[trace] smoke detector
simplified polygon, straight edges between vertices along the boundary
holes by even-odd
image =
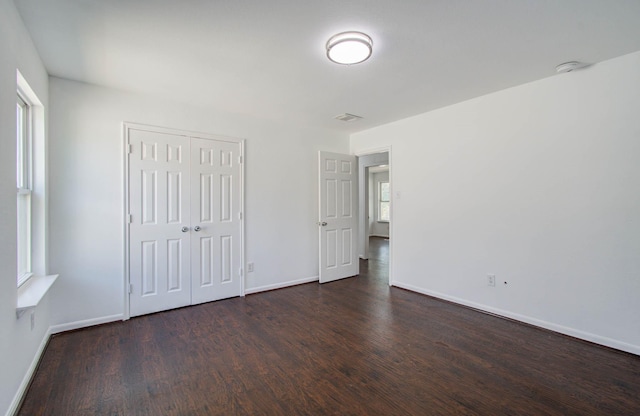
[[[335,119],[338,120],[347,122],[351,122],[359,120],[363,118],[363,117],[347,113],[343,113],[343,114],[336,116]]]
[[[570,61],[557,65],[556,68],[556,72],[559,73],[564,73],[569,72],[586,67],[588,64],[576,61]]]

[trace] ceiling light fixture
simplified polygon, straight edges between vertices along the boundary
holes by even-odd
[[[327,56],[331,61],[339,64],[348,65],[357,64],[365,61],[372,55],[372,39],[367,35],[361,32],[348,31],[340,33],[333,36],[328,40],[326,46]]]

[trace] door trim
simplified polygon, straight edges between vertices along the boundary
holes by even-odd
[[[393,262],[393,250],[395,238],[394,237],[394,215],[395,209],[393,208],[396,204],[396,189],[394,188],[393,173],[393,168],[392,145],[364,150],[354,153],[358,157],[387,152],[388,152],[389,178],[389,182],[391,190],[391,194],[390,198],[391,202],[391,207],[389,226],[389,269],[388,276],[389,280],[388,282],[389,286],[393,286],[393,277],[394,273]],[[361,214],[361,207],[359,207],[359,214]],[[359,168],[359,162],[358,164],[358,170]]]
[[[245,267],[245,190],[244,182],[245,170],[245,139],[200,132],[149,125],[124,121],[122,125],[122,146],[123,192],[122,219],[124,240],[123,245],[124,250],[123,257],[124,261],[123,268],[123,295],[124,305],[123,320],[130,320],[130,297],[129,290],[130,284],[129,225],[129,154],[130,150],[129,143],[130,130],[140,130],[181,136],[186,139],[194,137],[204,139],[236,143],[239,145],[240,158],[240,211],[241,215],[240,222],[240,292],[241,297],[245,297],[245,282],[246,278]]]

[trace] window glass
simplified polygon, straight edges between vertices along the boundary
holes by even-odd
[[[31,275],[31,157],[30,149],[31,145],[30,112],[30,107],[22,97],[18,94],[16,111],[17,111],[16,125],[17,137],[16,167],[17,193],[17,282],[18,286],[25,282]]]
[[[379,200],[378,221],[390,221],[390,188],[388,182],[379,182]]]

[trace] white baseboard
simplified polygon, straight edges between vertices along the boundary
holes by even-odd
[[[16,414],[29,386],[31,380],[36,370],[41,357],[51,335],[51,329],[49,328],[45,333],[41,342],[27,371],[24,376],[16,393],[6,413],[6,416],[12,416]]]
[[[87,327],[122,320],[124,319],[124,314],[117,314],[108,316],[90,319],[63,324],[51,326],[50,330],[51,334],[55,334],[63,332]]]
[[[288,287],[317,281],[320,279],[317,275],[313,277],[305,278],[286,282],[275,284],[262,286],[254,288],[250,288],[245,290],[245,294],[251,294]]]
[[[485,305],[440,293],[424,289],[411,285],[393,281],[391,284],[396,287],[438,298],[486,312],[518,321],[580,339],[637,355],[640,355],[640,346],[630,344],[609,338],[590,333],[523,315]]]

